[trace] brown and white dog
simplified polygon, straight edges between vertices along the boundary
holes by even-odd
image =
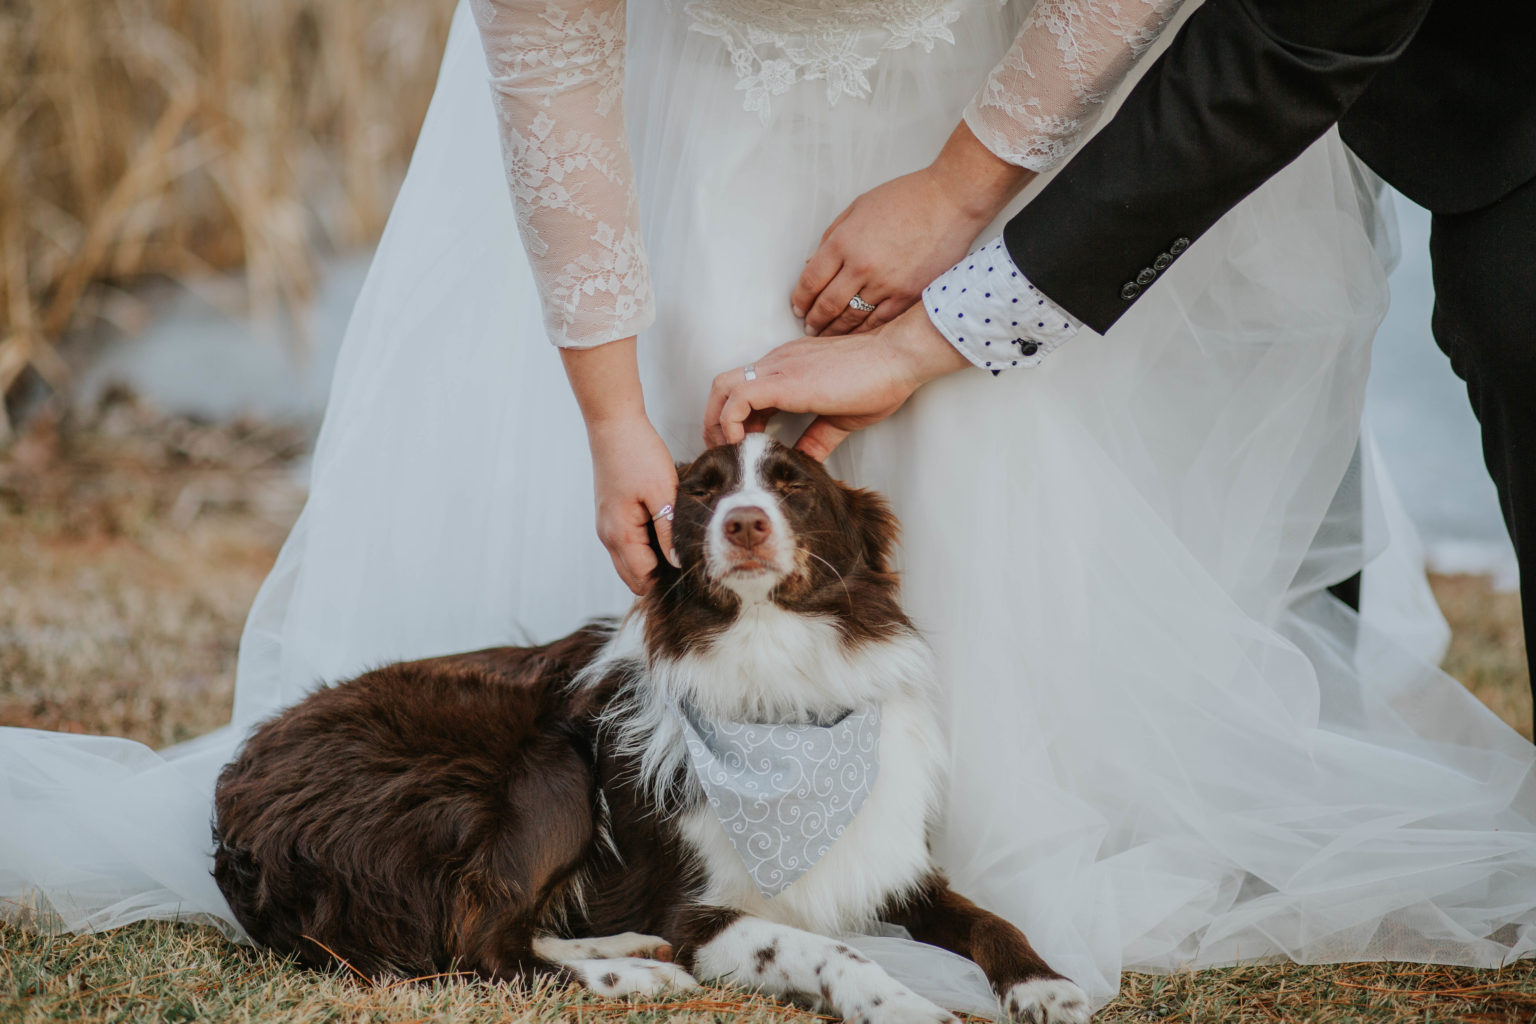
[[[814,461],[757,433],[739,445],[711,449],[681,471],[674,526],[680,572],[663,562],[656,586],[622,622],[597,622],[545,647],[495,649],[392,665],[318,692],[257,729],[218,781],[215,877],[240,923],[257,941],[316,965],[338,956],[367,974],[422,975],[456,969],[504,980],[554,972],[606,995],[649,994],[716,978],[875,1023],[953,1019],[833,936],[886,920],[982,966],[1009,1017],[1038,1024],[1080,1024],[1091,1016],[1083,991],[1045,965],[1018,929],[952,891],[930,858],[928,844],[946,765],[930,651],[897,603],[898,581],[887,565],[897,526],[882,497],[839,485]],[[824,856],[787,889],[768,899],[756,887],[688,767],[682,730],[669,710],[678,698],[721,720],[801,723],[880,703],[879,773],[856,817]]]

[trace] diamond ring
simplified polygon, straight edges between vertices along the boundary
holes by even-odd
[[[849,300],[848,306],[859,311],[867,313],[875,310],[876,306],[868,302],[856,294]]]
[[[749,382],[753,381],[757,379],[757,374],[755,370],[755,363],[753,364],[747,364],[744,369],[745,380]]]
[[[658,521],[664,518],[672,520],[674,512],[674,506],[670,503],[663,505],[656,515],[652,517],[652,522]]]

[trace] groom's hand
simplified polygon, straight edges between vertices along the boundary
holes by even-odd
[[[852,432],[878,422],[897,410],[918,387],[932,379],[968,366],[968,361],[934,328],[920,304],[875,331],[840,338],[795,340],[773,350],[754,363],[757,379],[748,382],[741,367],[723,373],[714,380],[705,413],[704,438],[709,446],[739,442],[748,430],[761,430],[774,412],[811,413],[817,417],[797,441],[796,448],[822,461]]]

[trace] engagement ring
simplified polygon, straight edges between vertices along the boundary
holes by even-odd
[[[876,306],[867,302],[858,295],[856,293],[849,301],[848,305],[852,308],[862,312],[871,312],[875,310]]]
[[[656,515],[652,517],[652,522],[656,522],[663,518],[672,519],[674,506],[670,503],[663,506]]]

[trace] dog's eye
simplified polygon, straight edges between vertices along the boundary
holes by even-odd
[[[682,493],[692,498],[701,499],[709,497],[721,487],[724,481],[719,473],[707,472],[694,479],[683,481],[680,487]]]
[[[780,464],[770,468],[766,475],[770,486],[782,493],[788,494],[803,491],[809,487],[809,481],[792,466],[785,464]]]

